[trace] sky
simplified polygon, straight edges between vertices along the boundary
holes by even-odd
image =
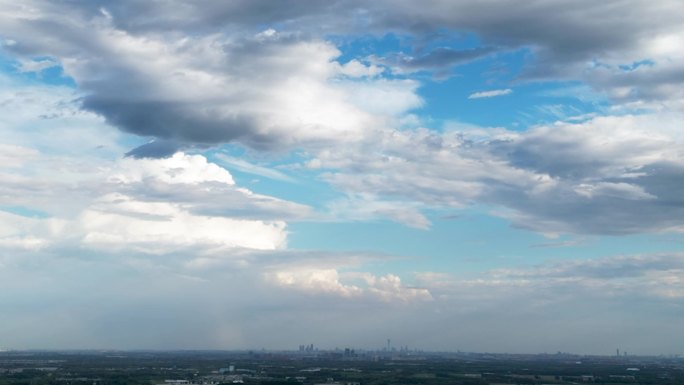
[[[340,1],[200,0],[136,1],[0,0],[0,349],[293,349],[311,343],[320,348],[382,348],[389,337],[394,345],[429,350],[479,352],[613,354],[617,348],[630,354],[684,354],[684,53],[684,5],[679,1],[447,1]]]

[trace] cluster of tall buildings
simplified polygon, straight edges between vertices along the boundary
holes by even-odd
[[[299,352],[305,353],[309,353],[313,352],[317,350],[312,343],[308,345],[299,345]]]

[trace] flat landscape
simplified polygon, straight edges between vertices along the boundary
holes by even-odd
[[[284,384],[324,384],[347,385],[411,384],[439,385],[456,384],[574,384],[582,383],[605,384],[684,384],[684,359],[676,357],[619,357],[581,356],[566,354],[517,355],[507,354],[406,352],[401,354],[382,351],[352,353],[349,349],[311,352],[279,352],[257,351],[228,352],[208,351],[158,352],[81,351],[59,352],[0,352],[0,384],[230,384],[234,383],[279,385]]]

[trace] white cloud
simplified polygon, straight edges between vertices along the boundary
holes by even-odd
[[[488,98],[507,95],[511,94],[514,91],[511,89],[500,89],[496,90],[493,90],[477,92],[473,93],[468,96],[468,99],[473,99]]]
[[[38,152],[36,150],[29,148],[20,146],[5,144],[0,144],[0,163],[5,167],[10,169],[20,167],[25,164],[28,160],[36,156]]]
[[[107,192],[99,196],[95,195],[90,203],[84,204],[83,210],[69,227],[71,235],[59,234],[65,238],[82,237],[83,246],[101,249],[129,249],[153,253],[167,253],[179,248],[192,248],[215,252],[229,248],[273,249],[283,248],[286,243],[285,222],[277,219],[263,220],[248,219],[228,215],[232,204],[247,205],[256,212],[262,206],[276,215],[279,205],[287,207],[289,203],[272,198],[258,195],[244,189],[236,188],[232,177],[228,171],[206,160],[203,156],[178,153],[167,159],[138,159],[124,158],[104,173],[105,181],[93,181],[93,187]],[[228,196],[214,198],[214,192]],[[211,203],[203,202],[210,197]],[[291,205],[295,211],[300,208]],[[221,210],[227,210],[225,216]]]
[[[285,271],[280,271],[266,274],[266,279],[281,287],[293,288],[314,294],[331,294],[344,297],[350,297],[362,295],[363,290],[357,286],[349,285],[345,285],[340,282],[337,270],[333,269],[305,269],[307,270]]]
[[[119,194],[109,194],[97,201],[80,216],[78,225],[83,228],[83,237],[82,244],[86,247],[108,250],[125,250],[130,249],[142,252],[161,254],[173,252],[179,249],[191,249],[218,252],[233,248],[267,249],[276,249],[284,247],[286,242],[285,221],[273,221],[269,222],[194,215],[181,209],[173,203],[159,202],[141,202]]]
[[[179,152],[168,158],[162,159],[139,159],[125,158],[120,161],[118,167],[111,171],[108,177],[109,182],[115,184],[126,184],[146,182],[152,180],[171,185],[181,184],[186,185],[194,185],[207,182],[215,182],[221,184],[234,185],[235,183],[230,173],[216,164],[209,163],[204,156],[196,155],[189,155]]]
[[[326,205],[325,214],[321,215],[320,220],[353,221],[369,221],[381,219],[388,219],[407,226],[425,230],[429,228],[431,224],[427,217],[420,212],[421,205],[413,202],[405,201],[385,201],[370,194],[352,194],[347,197],[330,202]]]
[[[247,189],[235,186],[231,173],[215,164],[208,162],[204,156],[177,153],[171,157],[163,159],[142,159],[126,158],[120,161],[108,171],[106,185],[113,190],[132,196],[142,201],[152,202],[165,201],[172,202],[197,215],[230,217],[249,219],[265,219],[280,218],[287,219],[309,217],[311,209],[307,206],[265,195],[255,193]]]
[[[339,87],[344,90],[346,101],[360,109],[376,116],[380,116],[390,120],[399,117],[403,116],[407,111],[421,107],[424,103],[416,91],[420,84],[416,81],[408,79],[397,80],[379,79],[365,81],[355,81],[340,83]],[[365,129],[369,131],[366,135],[372,135],[373,131],[378,127],[369,126]],[[379,128],[385,125],[378,124]]]
[[[59,64],[52,60],[47,59],[45,60],[25,60],[21,61],[18,68],[20,72],[40,72],[46,69],[58,66]]]
[[[398,276],[390,274],[383,276],[378,276],[368,273],[340,273],[335,269],[301,268],[266,273],[266,279],[276,285],[285,288],[294,289],[312,295],[331,295],[348,298],[365,298],[376,299],[387,302],[431,301],[432,297],[429,291],[424,288],[405,287]],[[343,282],[345,277],[352,280],[362,280],[358,285]]]
[[[366,65],[355,59],[353,59],[341,65],[340,69],[340,73],[347,76],[359,78],[362,77],[370,77],[375,76],[381,74],[384,70],[383,68],[375,65],[371,64]]]
[[[178,203],[172,200],[145,200],[115,192],[109,192],[88,202],[82,202],[83,207],[76,217],[70,218],[51,217],[45,218],[28,218],[6,213],[0,216],[0,229],[5,228],[4,232],[0,232],[0,243],[6,246],[40,247],[79,244],[86,248],[113,251],[132,250],[156,254],[173,252],[183,248],[194,249],[196,253],[224,251],[231,248],[276,249],[286,247],[286,223],[281,220],[260,220],[233,218],[222,216],[194,214],[185,207],[189,202]],[[174,168],[178,174],[184,173],[182,168]]]
[[[68,224],[67,221],[54,218],[31,218],[3,211],[0,210],[0,252],[6,248],[11,250],[16,249],[39,250],[45,247],[52,245],[57,237],[61,235]]]
[[[657,197],[646,192],[642,186],[638,186],[627,183],[616,183],[603,182],[596,184],[581,184],[576,187],[575,190],[578,194],[591,198],[599,195],[612,196],[618,198],[637,200],[650,199],[657,199]]]

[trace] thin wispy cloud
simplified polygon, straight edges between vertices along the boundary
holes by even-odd
[[[270,179],[293,183],[296,181],[291,177],[282,172],[275,169],[258,165],[239,158],[234,157],[224,154],[216,154],[216,158],[223,164],[243,172],[264,177]]]
[[[469,95],[467,99],[474,99],[489,98],[507,95],[511,94],[514,91],[511,89],[499,89],[497,90],[493,90],[476,92]]]

